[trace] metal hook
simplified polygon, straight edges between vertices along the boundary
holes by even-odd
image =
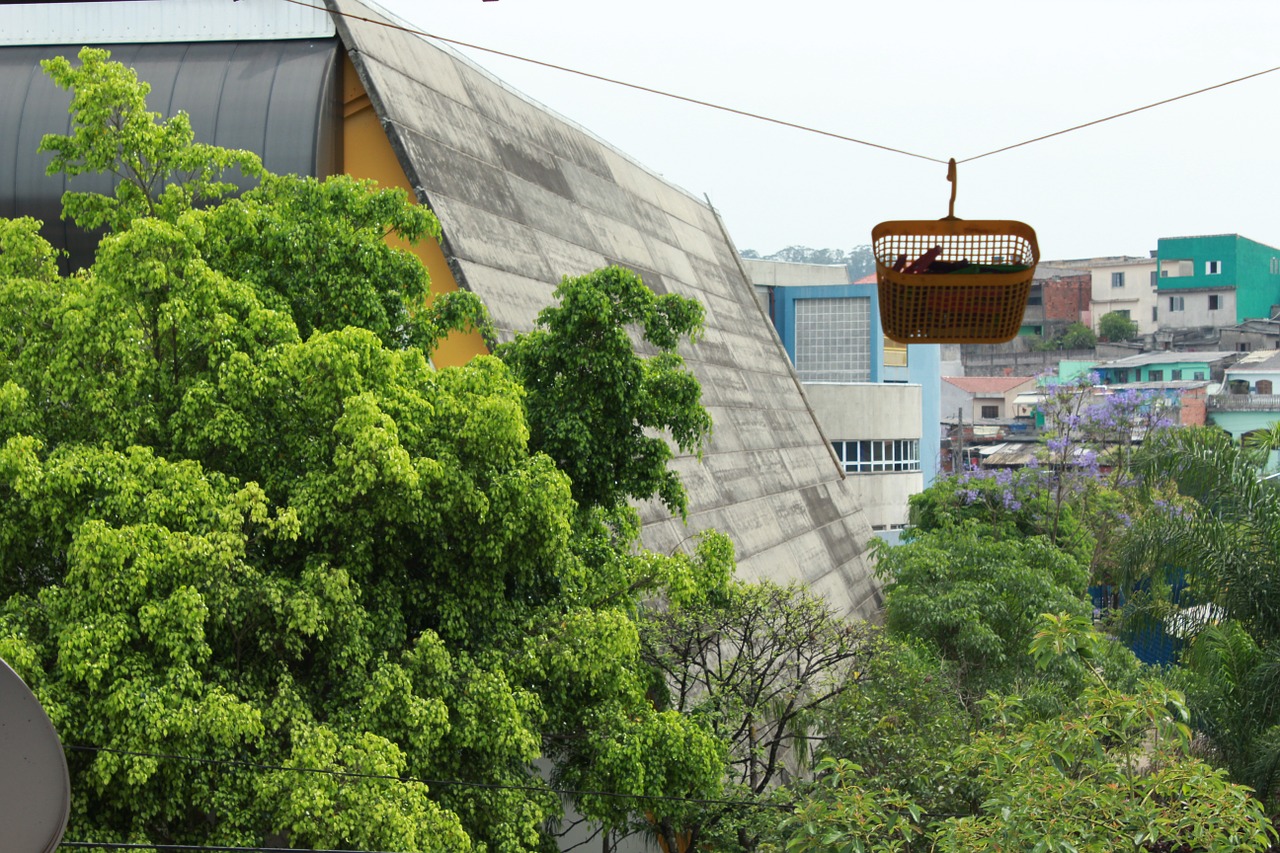
[[[948,215],[947,220],[955,220],[954,208],[957,188],[957,166],[955,158],[950,158],[948,165],[947,180],[952,184],[951,189]]]

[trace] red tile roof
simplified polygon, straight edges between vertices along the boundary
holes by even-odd
[[[877,277],[875,273],[872,273],[857,280],[853,284],[877,284]]]
[[[976,395],[1002,395],[1024,384],[1034,381],[1034,377],[1018,376],[1014,377],[943,377],[943,381],[947,382],[968,393]]]

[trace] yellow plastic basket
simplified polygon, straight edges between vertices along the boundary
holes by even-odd
[[[1003,220],[963,220],[950,218],[939,220],[881,222],[872,231],[872,245],[876,263],[880,313],[884,334],[898,343],[1001,343],[1015,338],[1021,326],[1039,252],[1035,231],[1022,222]],[[940,267],[954,268],[947,272],[935,272]]]

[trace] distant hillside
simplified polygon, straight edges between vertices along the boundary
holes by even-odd
[[[815,249],[797,245],[787,247],[771,254],[763,255],[757,251],[749,249],[741,252],[742,257],[752,259],[772,260],[795,263],[805,263],[831,265],[843,264],[848,268],[851,278],[855,281],[874,272],[875,262],[870,245],[858,245],[847,251],[838,249]]]

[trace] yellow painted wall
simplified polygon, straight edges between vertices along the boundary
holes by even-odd
[[[401,187],[415,200],[414,192],[399,163],[349,57],[344,57],[343,80],[343,141],[342,170],[353,177],[374,180],[382,187]],[[430,276],[430,290],[433,295],[458,290],[458,286],[438,242],[428,238],[414,245],[393,236],[388,242],[415,255],[425,264]],[[463,365],[476,355],[488,352],[481,336],[474,332],[463,334],[455,332],[449,335],[438,347],[431,360],[438,367]]]

